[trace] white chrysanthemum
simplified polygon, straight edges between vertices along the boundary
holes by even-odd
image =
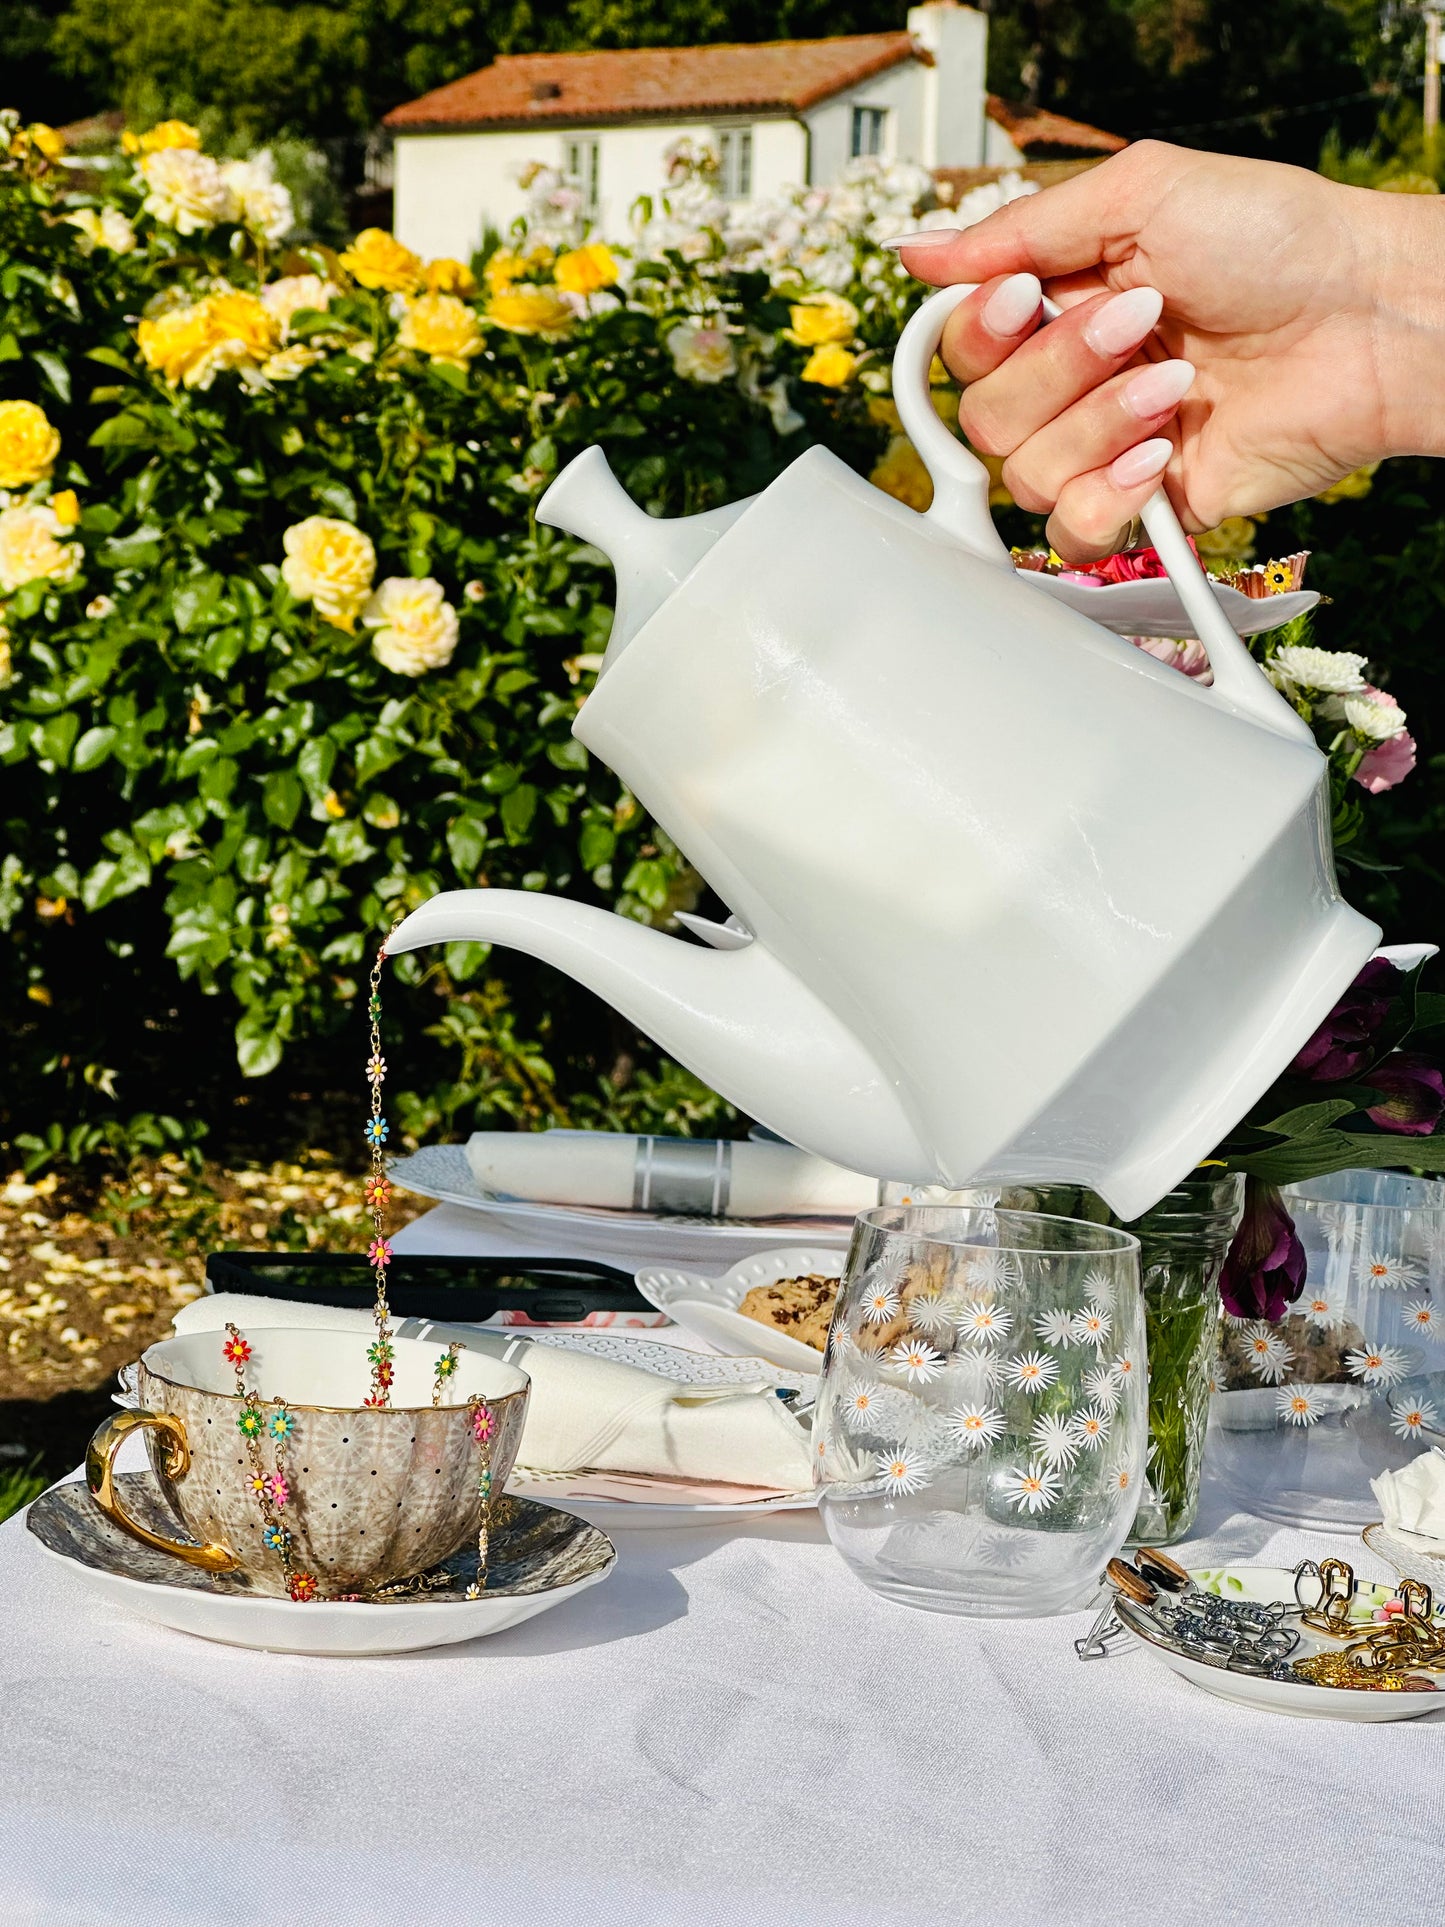
[[[1393,1253],[1379,1251],[1370,1253],[1362,1262],[1363,1280],[1371,1287],[1387,1289],[1404,1289],[1413,1287],[1420,1282],[1420,1267],[1416,1262]]]
[[[1046,1353],[1031,1351],[1016,1356],[1008,1361],[1005,1371],[1007,1381],[1031,1396],[1041,1394],[1057,1379],[1059,1369],[1056,1361]]]
[[[1366,658],[1348,652],[1332,651],[1306,645],[1289,645],[1276,650],[1271,664],[1297,687],[1332,694],[1351,693],[1363,689]]]
[[[1075,1334],[1074,1313],[1064,1309],[1053,1309],[1038,1315],[1034,1321],[1034,1331],[1041,1342],[1066,1349],[1074,1342]]]
[[[900,1296],[896,1285],[886,1277],[881,1277],[865,1287],[862,1304],[862,1315],[865,1323],[872,1325],[885,1324],[898,1315],[900,1307]]]
[[[1022,1282],[1022,1266],[1016,1255],[1010,1251],[988,1250],[971,1260],[966,1267],[967,1282],[972,1291],[991,1292],[1018,1287]]]
[[[1106,1477],[1109,1488],[1122,1494],[1138,1489],[1138,1482],[1135,1474],[1127,1459],[1119,1459],[1111,1466]]]
[[[1343,1317],[1342,1304],[1325,1292],[1317,1290],[1300,1301],[1298,1310],[1308,1323],[1319,1329],[1329,1329],[1340,1323]]]
[[[238,217],[251,232],[274,244],[284,239],[295,225],[293,201],[289,190],[275,180],[272,159],[268,150],[263,150],[248,161],[230,161],[221,166],[221,175],[232,194]]]
[[[81,565],[82,551],[79,544],[64,539],[70,528],[48,504],[20,503],[0,509],[0,592],[11,593],[29,582],[46,579],[62,585],[73,580]]]
[[[1002,1369],[1002,1360],[998,1354],[990,1351],[983,1345],[970,1345],[957,1350],[948,1362],[948,1376],[951,1383],[974,1394],[989,1389],[997,1383]]]
[[[1084,1387],[1093,1403],[1110,1413],[1117,1409],[1122,1395],[1122,1385],[1120,1375],[1113,1366],[1101,1365],[1085,1374],[1083,1381]]]
[[[996,1407],[977,1403],[965,1403],[948,1412],[946,1419],[950,1435],[956,1443],[970,1449],[976,1449],[991,1443],[1002,1435],[1004,1428],[1004,1416]]]
[[[1097,1350],[1101,1350],[1108,1340],[1112,1330],[1112,1314],[1106,1307],[1095,1303],[1078,1312],[1072,1320],[1072,1329],[1076,1343],[1092,1345]]]
[[[886,1356],[889,1366],[902,1373],[910,1383],[928,1383],[940,1376],[944,1367],[944,1359],[937,1349],[922,1338],[908,1338],[896,1344]]]
[[[1375,741],[1387,740],[1401,733],[1405,729],[1406,713],[1400,706],[1372,696],[1347,696],[1343,703],[1344,718],[1350,727],[1359,734]]]
[[[881,1388],[873,1381],[862,1379],[852,1384],[842,1396],[840,1402],[844,1427],[853,1432],[876,1431],[879,1427],[878,1406]]]
[[[959,1335],[967,1341],[986,1344],[1009,1335],[1013,1322],[1012,1315],[1007,1309],[986,1301],[966,1303],[958,1319]]]
[[[726,326],[720,322],[698,320],[681,322],[667,333],[666,342],[676,373],[684,379],[714,386],[734,375],[738,367],[736,349]]]
[[[883,1481],[885,1491],[894,1496],[913,1494],[927,1486],[931,1468],[921,1454],[904,1445],[877,1455],[875,1463],[878,1475]]]
[[[1277,1411],[1286,1422],[1295,1426],[1306,1427],[1313,1425],[1320,1415],[1319,1395],[1313,1386],[1305,1383],[1295,1383],[1276,1387],[1274,1396]]]
[[[1083,1282],[1085,1296],[1089,1303],[1106,1307],[1112,1307],[1114,1300],[1114,1281],[1108,1273],[1099,1267],[1093,1267],[1086,1273]]]
[[[382,582],[363,608],[361,621],[374,631],[372,646],[374,655],[388,670],[414,677],[444,666],[455,652],[460,624],[455,609],[446,601],[442,585],[434,579],[390,577]]]
[[[1431,1299],[1427,1296],[1409,1300],[1401,1308],[1402,1322],[1410,1329],[1427,1338],[1434,1339],[1440,1323],[1434,1311]]]
[[[1081,1447],[1070,1416],[1062,1414],[1042,1414],[1037,1418],[1030,1434],[1029,1445],[1033,1456],[1045,1464],[1056,1468],[1072,1466],[1078,1457]]]
[[[1438,1429],[1438,1416],[1435,1406],[1428,1401],[1401,1398],[1393,1401],[1391,1406],[1392,1420],[1391,1429],[1402,1438],[1408,1440],[1420,1437],[1424,1432]]]
[[[1279,1383],[1294,1360],[1294,1353],[1284,1340],[1266,1322],[1256,1321],[1245,1329],[1243,1336],[1250,1369],[1266,1383],[1275,1384]]]
[[[1110,1410],[1098,1404],[1092,1404],[1075,1414],[1072,1423],[1074,1435],[1080,1446],[1086,1450],[1096,1450],[1103,1444],[1108,1434],[1110,1423]]]
[[[1346,1369],[1369,1387],[1386,1387],[1397,1382],[1409,1373],[1413,1354],[1402,1349],[1378,1345],[1359,1348],[1347,1353],[1345,1359]]]
[[[907,1311],[912,1327],[934,1342],[950,1338],[955,1328],[961,1303],[951,1295],[931,1292],[917,1294],[908,1301]]]
[[[144,211],[186,236],[236,218],[235,198],[216,160],[193,149],[171,148],[143,155],[136,164],[147,191],[143,203]]]
[[[1005,1473],[1000,1482],[1004,1495],[1015,1508],[1034,1514],[1046,1509],[1055,1502],[1061,1490],[1061,1480],[1058,1471],[1040,1462],[1033,1462],[1026,1471],[1012,1469]]]

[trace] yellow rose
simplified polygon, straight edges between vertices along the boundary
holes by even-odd
[[[66,531],[60,519],[48,505],[24,504],[0,510],[0,593],[10,593],[39,578],[65,583],[75,578],[83,555],[78,544],[61,540]]]
[[[1317,494],[1314,499],[1326,504],[1334,504],[1341,501],[1362,498],[1371,492],[1372,480],[1379,463],[1369,463],[1349,473]]]
[[[1256,531],[1256,522],[1248,516],[1230,516],[1214,528],[1202,532],[1194,538],[1200,556],[1209,559],[1228,559],[1246,561],[1253,556]]]
[[[38,405],[26,400],[0,400],[0,488],[12,489],[26,486],[49,477],[61,445],[59,434]]]
[[[913,445],[906,436],[898,435],[891,440],[887,449],[868,476],[870,482],[907,506],[920,512],[927,511],[933,499],[932,479]]]
[[[880,426],[888,428],[891,434],[902,434],[902,424],[896,404],[890,396],[871,396],[867,403],[867,413],[870,421]]]
[[[618,264],[609,247],[599,242],[560,254],[555,263],[554,278],[558,287],[569,293],[586,296],[617,284],[620,272]]]
[[[53,493],[48,504],[64,528],[73,528],[78,525],[81,513],[77,493],[70,488]]]
[[[493,293],[503,291],[524,274],[526,265],[521,256],[506,248],[498,248],[487,260],[483,272],[488,289]]]
[[[357,235],[350,248],[340,254],[340,263],[360,285],[370,289],[414,293],[422,286],[424,270],[421,258],[405,247],[391,233],[379,228],[368,228]]]
[[[231,189],[216,161],[188,147],[171,147],[144,154],[137,167],[146,189],[143,210],[183,235],[190,235],[236,217],[236,203]]]
[[[452,258],[440,257],[427,264],[424,275],[424,287],[431,292],[468,296],[476,292],[477,286],[476,278],[469,266]]]
[[[32,143],[47,160],[57,160],[65,151],[65,142],[63,137],[57,130],[42,122],[31,123],[28,132]]]
[[[807,297],[790,308],[791,327],[785,333],[795,344],[810,348],[852,340],[857,330],[860,315],[853,303],[835,293],[823,292]]]
[[[364,624],[375,631],[371,648],[378,661],[396,673],[416,677],[446,664],[454,654],[460,625],[456,611],[445,599],[442,585],[434,579],[392,578],[386,578],[369,600],[363,613]]]
[[[833,388],[840,388],[848,382],[856,365],[857,357],[847,349],[835,343],[815,347],[800,372],[801,379],[807,382]]]
[[[253,369],[267,360],[280,345],[281,329],[276,318],[255,295],[223,286],[194,303],[143,319],[137,330],[137,341],[146,364],[159,372],[169,385],[203,390],[210,387],[218,373],[229,368]]]
[[[370,592],[376,564],[375,551],[369,538],[352,524],[335,518],[311,516],[287,529],[282,539],[286,554],[280,572],[287,587],[298,600],[310,601],[324,619],[350,634]]]
[[[487,318],[510,332],[531,335],[561,335],[571,328],[575,319],[574,311],[555,289],[535,286],[519,286],[494,292],[486,310]]]
[[[432,359],[465,370],[468,360],[479,352],[484,344],[476,313],[466,303],[451,294],[428,293],[408,301],[398,336],[399,345],[427,355]]]
[[[200,130],[178,119],[172,119],[155,125],[143,135],[138,136],[127,130],[122,137],[122,148],[128,153],[141,153],[148,154],[171,149],[199,150],[201,143]]]

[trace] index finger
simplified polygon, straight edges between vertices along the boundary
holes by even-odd
[[[1024,273],[994,279],[977,288],[948,318],[939,352],[951,374],[964,383],[975,381],[996,370],[1019,345],[1037,330],[1042,318],[1042,288],[1036,276]]]

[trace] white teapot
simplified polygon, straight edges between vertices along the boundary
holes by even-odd
[[[669,522],[638,510],[594,447],[574,460],[543,497],[538,518],[598,544],[617,567],[617,617],[596,686],[578,715],[573,734],[623,780],[734,913],[726,925],[686,919],[708,948],[584,904],[532,892],[483,889],[442,893],[403,921],[388,950],[466,939],[514,946],[575,976],[748,1114],[811,1152],[879,1177],[948,1184],[1058,1179],[1093,1185],[1125,1219],[1138,1215],[1187,1175],[1289,1062],[1375,947],[1379,932],[1340,899],[1332,866],[1325,758],[1224,617],[1161,491],[1142,518],[1213,665],[1212,688],[1155,661],[1016,572],[988,517],[986,471],[935,416],[927,373],[947,316],[970,289],[953,286],[927,299],[904,331],[894,361],[895,402],[936,488],[924,515],[899,504],[816,446],[751,501]]]

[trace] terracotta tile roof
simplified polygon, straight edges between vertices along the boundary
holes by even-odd
[[[1125,138],[1079,121],[1044,110],[1010,102],[990,93],[986,102],[988,117],[1002,128],[1022,152],[1034,147],[1068,148],[1085,152],[1114,153],[1128,145]]]
[[[383,124],[400,131],[504,125],[584,124],[738,112],[796,113],[910,58],[932,59],[907,33],[902,31],[824,39],[736,45],[500,56],[490,65],[392,110]]]

